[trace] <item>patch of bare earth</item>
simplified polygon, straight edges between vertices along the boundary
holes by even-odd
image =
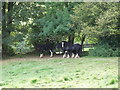
[[[20,57],[11,57],[0,61],[0,63],[11,62],[16,61],[20,61],[25,60],[23,61],[28,60],[32,60],[36,61],[41,60],[49,59],[62,58],[62,55],[55,55],[54,57],[46,56],[45,56],[42,58],[41,58],[38,56],[34,56]]]

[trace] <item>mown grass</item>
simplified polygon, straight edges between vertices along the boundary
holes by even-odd
[[[49,87],[54,88],[107,88],[118,88],[118,59],[117,57],[107,58],[87,57],[84,57],[76,59],[72,58],[64,58],[66,59],[60,58],[44,58],[42,59],[38,58],[37,60],[32,58],[33,59],[19,60],[16,61],[14,60],[10,62],[8,61],[3,61],[2,66],[2,75],[3,79],[1,83],[0,81],[0,87],[21,88],[26,87],[45,88]]]

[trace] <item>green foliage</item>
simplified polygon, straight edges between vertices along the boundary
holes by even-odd
[[[110,81],[110,84],[114,84],[115,82],[114,78],[113,80]]]
[[[114,34],[116,35],[106,35],[98,38],[98,42],[102,44],[106,43],[110,45],[111,47],[116,48],[120,47],[120,38],[119,40],[120,36],[119,34]]]
[[[101,3],[97,2],[93,3],[88,2],[84,3],[64,2],[43,2],[32,2],[28,3],[20,2],[16,2],[6,3],[7,2],[3,3],[3,6],[6,5],[2,10],[6,13],[1,14],[3,15],[3,29],[2,36],[3,40],[2,41],[3,45],[6,45],[13,48],[16,54],[21,53],[26,53],[31,51],[31,45],[33,45],[37,42],[38,43],[45,43],[49,38],[49,40],[54,42],[55,43],[59,42],[63,40],[67,40],[69,36],[75,35],[75,40],[73,41],[80,43],[80,40],[82,43],[82,40],[83,36],[87,37],[87,41],[93,43],[106,42],[112,47],[117,48],[117,39],[120,39],[118,38],[114,38],[114,36],[118,35],[119,37],[120,32],[118,26],[118,17],[118,3],[114,3],[108,2]],[[4,47],[3,52],[7,52],[6,55],[9,51],[13,51],[11,50],[6,50],[10,48],[5,48]],[[10,8],[8,7],[11,3],[12,7]],[[106,38],[108,36],[113,39]],[[26,41],[25,41],[24,37],[27,37]],[[110,42],[107,41],[111,40],[110,41]]]
[[[15,54],[25,54],[34,50],[32,46],[28,44],[24,41],[22,41],[13,45],[12,44],[13,51],[14,49]]]
[[[118,56],[116,57],[120,56],[120,48],[111,47],[109,44],[105,43],[104,44],[102,43],[97,45],[93,48],[95,49],[91,49],[89,52],[90,57],[91,56],[96,56],[105,57]]]
[[[118,79],[115,78],[113,79],[106,84],[107,85],[112,85],[118,82]]]
[[[95,47],[93,50],[90,50],[89,55],[94,56],[101,56],[106,57],[115,56],[119,57],[120,55],[120,43],[119,38],[120,38],[119,34],[115,34],[117,35],[112,35],[108,36],[110,35],[99,37],[99,41],[98,39],[99,42]]]
[[[34,79],[30,81],[32,82],[30,83],[35,84],[38,80],[37,79]]]
[[[82,33],[83,34],[87,35],[88,39],[92,40],[93,38],[93,42],[97,43],[96,42],[96,41],[99,37],[105,36],[109,35],[108,36],[112,34],[113,35],[120,34],[120,31],[118,29],[118,14],[119,12],[118,7],[118,3],[105,2],[103,3],[92,3],[88,2],[90,3],[82,3],[77,5],[74,10],[74,15],[72,15],[72,19],[75,25],[75,23],[77,24],[76,27],[76,33],[77,33],[79,34],[75,36],[77,37],[81,37]],[[95,39],[96,37],[96,40]]]
[[[97,35],[103,36],[120,34],[120,30],[119,32],[118,27],[119,29],[118,24],[119,23],[118,18],[119,13],[118,10],[119,12],[118,7],[118,3],[107,3],[106,6],[108,9],[103,12],[103,14],[99,14],[101,15],[96,19],[96,24],[98,25],[94,28],[97,29]]]
[[[83,3],[79,4],[79,5],[75,7],[74,12],[73,16],[72,14],[72,19],[75,24],[77,24],[76,29],[76,30],[79,34],[83,33],[84,34],[90,35],[91,33],[91,31],[90,31],[96,24],[95,19],[96,21],[96,18],[100,15],[101,11],[101,9],[96,5],[99,5],[99,3]]]
[[[69,81],[70,80],[69,77],[64,77],[64,81]]]
[[[45,36],[54,37],[52,36],[56,37],[58,35],[67,35],[65,34],[69,32],[69,28],[68,25],[70,22],[70,15],[67,9],[68,8],[64,8],[64,2],[63,4],[61,3],[52,3],[49,5],[45,7],[47,7],[45,16],[42,16],[44,17],[38,19],[38,23],[37,21],[36,24],[40,23],[42,28],[38,35],[39,35],[40,38],[42,36],[47,37]],[[60,5],[60,6],[57,5],[61,4]]]
[[[42,8],[45,10],[40,12],[43,14],[41,17],[38,17],[38,16],[33,19],[33,24],[32,22],[30,33],[29,31],[30,37],[30,41],[32,44],[39,43],[45,43],[47,39],[52,40],[50,41],[56,42],[60,41],[65,40],[68,35],[72,33],[71,28],[70,30],[71,26],[70,25],[72,21],[71,22],[71,18],[70,16],[72,12],[69,10],[73,7],[70,7],[75,5],[73,4],[72,6],[71,3],[58,3],[52,2],[54,3],[44,3],[44,7]]]
[[[4,58],[4,55],[12,56],[15,55],[14,51],[12,47],[4,44],[3,46],[2,44],[2,49],[3,51],[2,52]]]

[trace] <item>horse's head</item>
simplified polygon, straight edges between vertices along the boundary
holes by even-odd
[[[60,43],[59,42],[56,46],[56,49],[61,49],[62,48],[62,44]]]
[[[65,41],[63,41],[61,42],[56,45],[57,46],[55,47],[60,49],[65,48],[65,47],[70,45],[70,43]]]

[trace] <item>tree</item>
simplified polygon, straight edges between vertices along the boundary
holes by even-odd
[[[9,44],[11,42],[10,35],[12,24],[12,16],[11,18],[12,11],[14,4],[13,2],[2,2],[2,18],[3,16],[2,20],[2,24],[3,22],[2,27],[2,32],[3,30],[2,35],[2,41],[3,39],[2,44],[3,50],[3,54],[6,53],[8,54],[9,52],[12,56],[13,52],[13,51]]]
[[[82,3],[77,6],[75,8],[74,13],[76,14],[72,15],[72,16],[74,23],[77,23],[77,27],[76,31],[80,36],[81,38],[81,36],[84,37],[80,39],[83,39],[80,41],[86,40],[84,39],[87,35],[87,37],[92,38],[96,38],[98,37],[98,33],[99,34],[103,35],[101,31],[102,30],[104,33],[105,31],[105,29],[104,31],[102,26],[103,25],[105,26],[109,26],[108,25],[104,23],[108,22],[104,20],[106,20],[105,17],[106,17],[105,12],[107,15],[106,11],[107,13],[110,9],[111,8],[113,7],[114,10],[111,12],[111,14],[109,13],[111,16],[112,14],[113,11],[114,12],[115,9],[117,13],[118,12],[117,9],[117,3]],[[103,18],[103,22],[100,22],[101,21],[100,18]],[[117,16],[114,15],[114,17],[118,18],[117,17]],[[113,25],[117,25],[117,21],[116,23]],[[98,28],[101,29],[101,30],[98,30]],[[108,31],[110,31],[109,29],[111,28],[109,28]],[[101,24],[103,24],[101,26],[100,24]],[[98,23],[99,21],[99,24]]]
[[[68,8],[68,4],[70,7],[69,3],[57,3],[53,2],[55,3],[45,3],[44,6],[43,17],[37,18],[37,20],[34,20],[33,28],[35,29],[36,28],[37,30],[33,30],[32,33],[34,33],[33,36],[34,39],[34,37],[38,37],[40,38],[35,40],[39,42],[37,43],[41,42],[43,42],[47,39],[50,39],[52,41],[62,41],[63,38],[68,37],[69,34],[70,36],[70,32],[73,30],[69,29],[72,27],[68,26],[71,24],[70,11]],[[39,30],[38,30],[38,26],[39,26]],[[36,35],[34,35],[35,34],[36,32]],[[44,37],[44,41],[43,39]]]

